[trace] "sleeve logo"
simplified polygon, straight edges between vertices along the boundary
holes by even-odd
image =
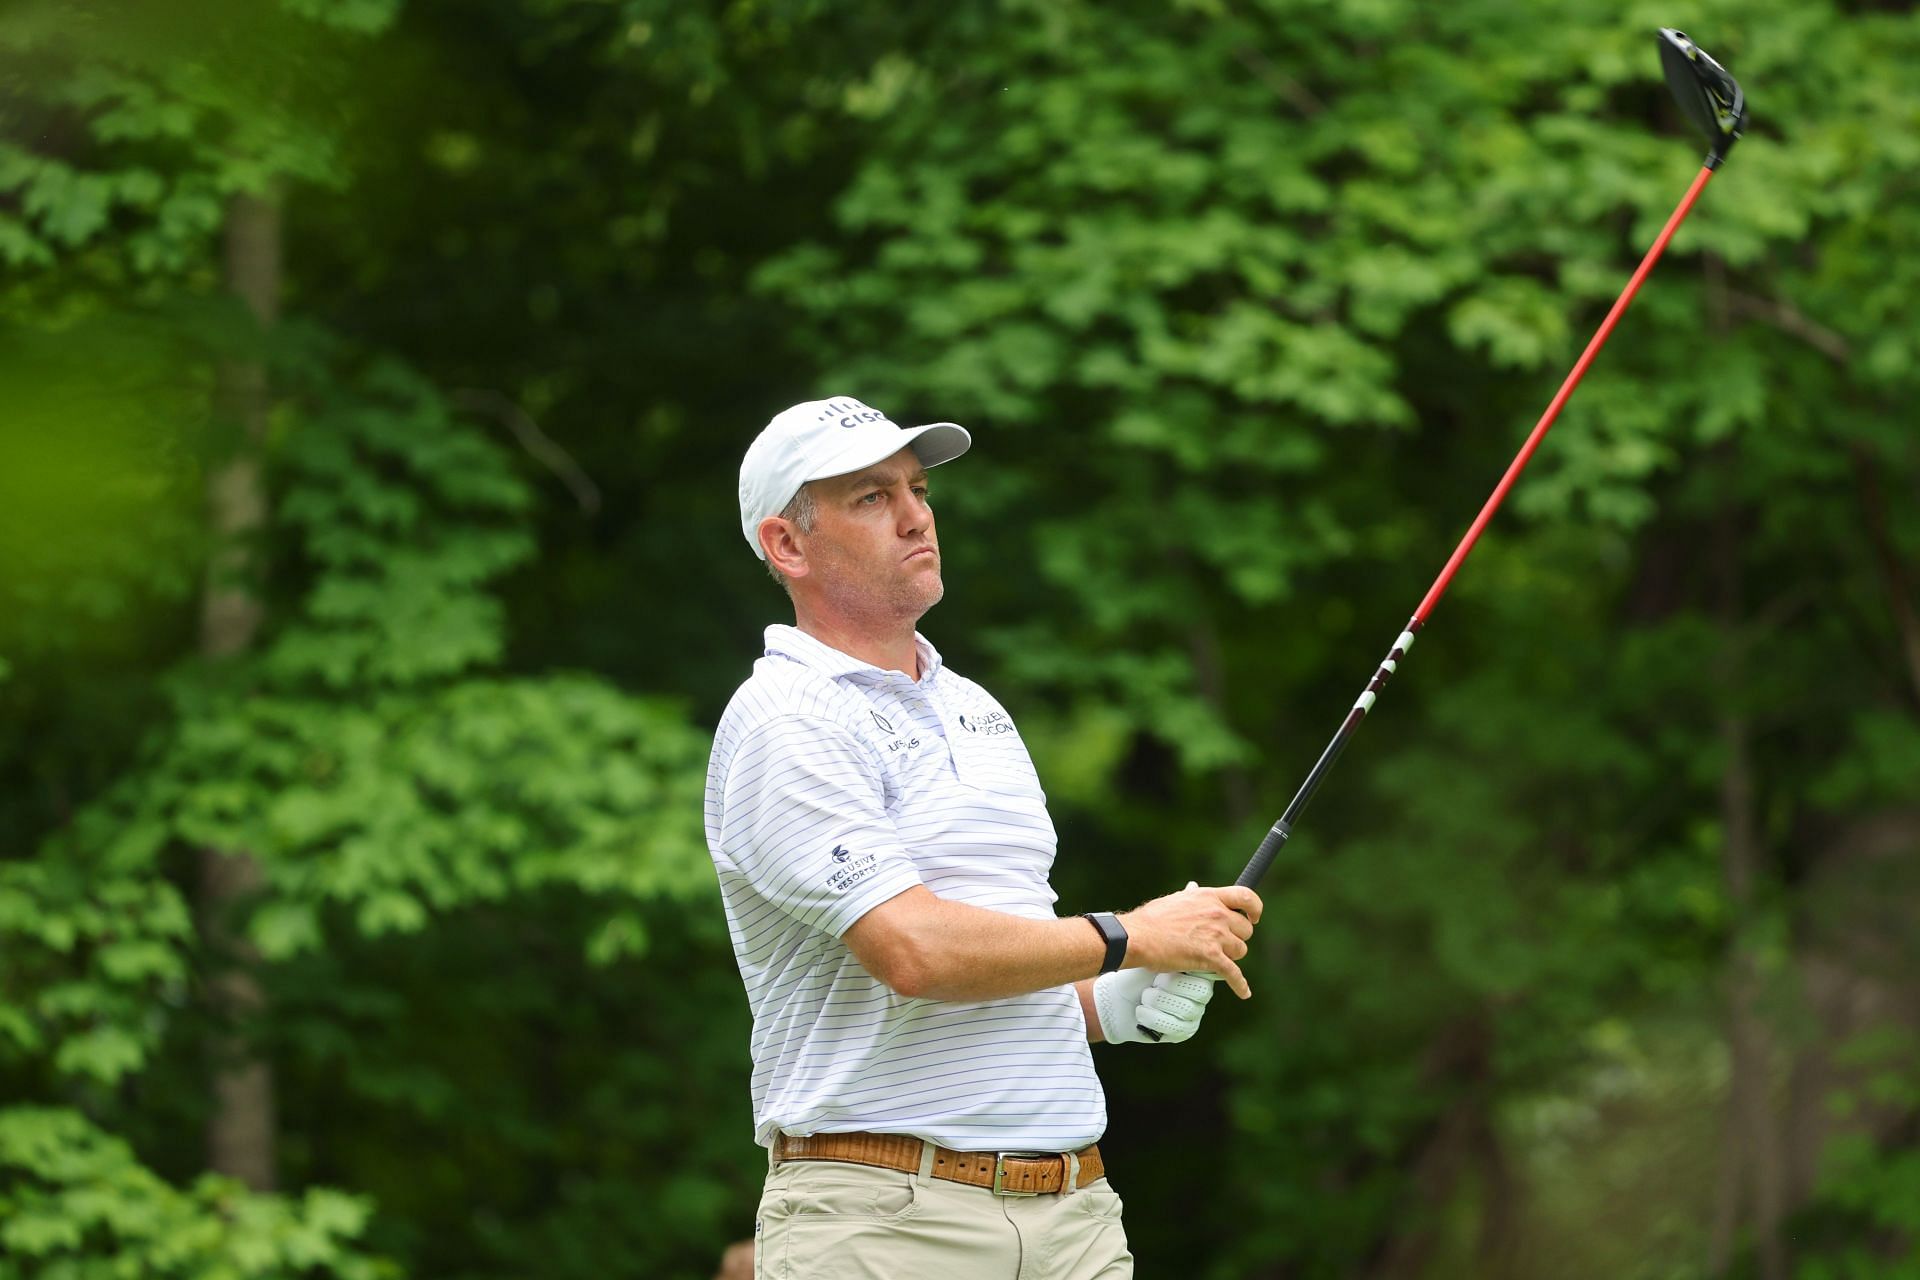
[[[826,886],[831,892],[842,893],[877,872],[879,864],[877,853],[857,855],[844,845],[836,844],[829,855],[837,867],[826,879]]]

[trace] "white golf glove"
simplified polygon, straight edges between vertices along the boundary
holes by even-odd
[[[1167,973],[1135,968],[1098,976],[1093,985],[1094,1004],[1105,1040],[1111,1043],[1179,1043],[1191,1038],[1198,1029],[1218,977],[1209,973]],[[1157,1040],[1146,1031],[1158,1032]]]

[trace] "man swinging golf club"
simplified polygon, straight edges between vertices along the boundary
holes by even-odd
[[[753,1018],[751,1090],[757,1141],[770,1149],[756,1229],[757,1274],[766,1278],[947,1276],[1065,1280],[1132,1275],[1119,1198],[1108,1186],[1097,1145],[1107,1118],[1089,1042],[1180,1043],[1196,1032],[1217,975],[1242,999],[1250,994],[1239,966],[1262,905],[1251,888],[1187,888],[1125,913],[1056,917],[1048,878],[1056,843],[1039,780],[1011,717],[983,688],[948,669],[915,624],[944,594],[927,470],[968,450],[970,434],[950,422],[903,429],[862,402],[844,397],[800,404],[776,416],[749,447],[739,475],[742,534],[792,598],[796,625],[767,627],[764,654],[728,706],[717,731],[706,786],[706,833]]]

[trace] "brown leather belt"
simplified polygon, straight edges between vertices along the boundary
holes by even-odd
[[[1001,1195],[1057,1194],[1065,1187],[1074,1156],[1078,1161],[1077,1189],[1104,1177],[1104,1167],[1096,1144],[1073,1153],[998,1152],[960,1152],[935,1145],[932,1177],[987,1189]],[[778,1135],[772,1151],[775,1164],[793,1161],[822,1161],[848,1163],[908,1172],[919,1171],[924,1141],[903,1135],[872,1133],[828,1133],[810,1136]]]

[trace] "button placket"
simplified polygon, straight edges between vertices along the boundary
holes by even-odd
[[[956,726],[936,683],[929,681],[921,694],[930,713],[939,724],[955,777],[962,781],[968,781],[968,771],[962,761],[962,753],[960,749],[961,737],[956,731]]]

